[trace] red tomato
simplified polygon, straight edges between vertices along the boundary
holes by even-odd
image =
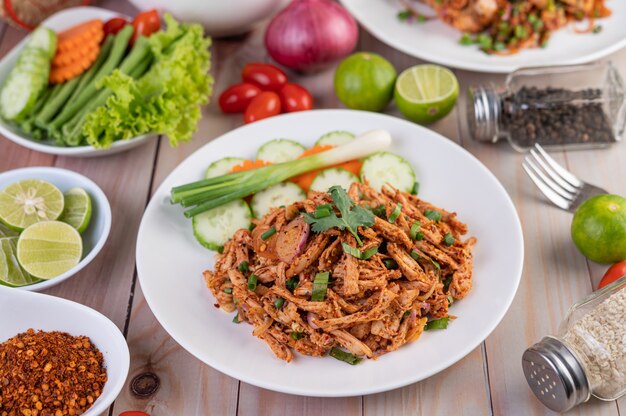
[[[119,17],[114,17],[109,20],[104,24],[103,29],[105,36],[111,34],[117,34],[125,25],[129,23],[126,19]]]
[[[153,33],[159,30],[161,24],[159,15],[156,9],[151,10],[138,13],[132,23],[134,31],[133,35],[131,39],[131,44],[135,44],[134,43],[137,37],[142,36],[149,36]]]
[[[244,123],[249,123],[276,115],[281,112],[281,108],[280,97],[274,92],[266,91],[261,93],[252,100],[245,111],[244,118]]]
[[[626,261],[616,263],[609,267],[605,274],[598,285],[598,289],[602,288],[613,282],[621,277],[626,275]]]
[[[293,83],[286,83],[281,89],[279,93],[281,100],[282,108],[284,112],[291,112],[309,110],[313,108],[313,100],[309,91],[300,85]]]
[[[278,92],[287,82],[287,76],[282,70],[273,65],[260,63],[250,63],[245,65],[242,71],[242,81],[254,84],[265,90],[274,91]]]
[[[119,416],[150,416],[149,414],[141,411],[125,411],[121,413],[120,412]]]
[[[235,113],[244,112],[253,98],[254,98],[263,91],[255,85],[247,83],[241,83],[230,86],[219,96],[219,106],[223,113]]]

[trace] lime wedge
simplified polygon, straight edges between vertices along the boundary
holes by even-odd
[[[56,220],[62,213],[64,206],[64,202],[63,195],[60,190],[50,183],[42,180],[34,179],[28,179],[11,184],[0,193],[0,220],[14,230],[20,231],[32,224],[42,221],[49,221]]]
[[[33,276],[43,279],[50,279],[60,275],[71,269],[79,263],[82,253],[82,240],[77,230],[64,222],[56,221],[45,221],[31,225],[22,232],[17,243],[17,257],[22,267]]]
[[[91,219],[92,209],[91,199],[85,190],[81,188],[73,188],[64,193],[64,210],[59,220],[68,224],[77,229],[79,233],[83,233],[87,228]]]
[[[20,265],[16,257],[18,237],[14,236],[15,237],[6,237],[0,238],[0,284],[15,287],[24,286],[39,282],[40,280],[27,273]]]
[[[418,65],[407,69],[401,73],[396,82],[394,96],[398,108],[409,120],[422,124],[432,123],[442,118],[452,110],[456,102],[459,92],[459,84],[454,74],[448,69],[440,66],[428,64],[429,65]]]

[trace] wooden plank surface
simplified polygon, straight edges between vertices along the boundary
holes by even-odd
[[[94,159],[64,158],[28,151],[7,140],[0,140],[0,171],[29,166],[57,166],[77,171],[91,178],[103,188],[112,204],[114,223],[107,245],[94,262],[74,278],[52,289],[48,293],[75,300],[99,310],[109,317],[125,332],[131,352],[131,369],[125,388],[108,414],[116,415],[125,410],[144,410],[155,416],[186,415],[489,415],[553,415],[533,397],[522,375],[520,361],[523,350],[547,334],[554,333],[570,305],[590,292],[597,284],[606,267],[589,263],[576,251],[569,236],[571,215],[549,205],[519,168],[523,157],[504,143],[489,145],[472,142],[466,135],[461,101],[452,114],[430,127],[463,146],[481,160],[501,181],[516,205],[524,229],[526,257],[520,288],[511,308],[502,322],[483,344],[450,368],[422,382],[388,392],[369,396],[333,399],[309,398],[277,393],[237,381],[203,364],[180,347],[159,325],[146,303],[136,278],[134,251],[138,226],[149,197],[173,168],[189,155],[212,139],[242,124],[241,115],[227,116],[220,113],[215,100],[203,110],[203,118],[192,142],[172,150],[165,139],[156,139],[141,147],[122,154]],[[622,195],[626,194],[626,148],[621,144],[609,150],[559,153],[555,157],[582,178]],[[237,80],[242,66],[247,62],[268,60],[262,47],[262,32],[260,28],[247,36],[217,41],[212,49],[215,97],[226,87]],[[323,72],[309,76],[289,75],[311,90],[318,108],[341,107],[332,89],[333,67]],[[358,49],[376,52],[390,60],[399,71],[421,61],[387,47],[362,30]],[[626,408],[626,398],[616,403],[593,400],[567,414],[578,415],[617,415]],[[161,382],[155,392],[147,397],[139,397],[130,390],[135,376],[155,374]],[[455,70],[463,91],[470,84],[503,81],[503,77]],[[23,32],[1,25],[0,57],[23,37]],[[99,5],[132,14],[134,9],[125,1],[107,0]],[[622,74],[626,77],[626,50],[612,55]],[[388,113],[399,116],[397,110],[389,108]]]

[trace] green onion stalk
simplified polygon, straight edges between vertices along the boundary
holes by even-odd
[[[180,204],[184,207],[192,207],[183,213],[188,218],[227,203],[233,200],[245,197],[288,179],[306,172],[364,157],[370,154],[387,148],[391,143],[391,137],[387,131],[379,129],[370,131],[360,136],[355,140],[341,146],[313,155],[287,162],[265,166],[260,168],[247,171],[232,173],[175,187],[171,191],[171,203]]]

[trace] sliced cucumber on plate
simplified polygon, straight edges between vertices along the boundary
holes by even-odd
[[[310,186],[310,190],[322,192],[327,192],[331,186],[339,185],[348,191],[352,183],[359,182],[359,178],[351,172],[342,168],[328,168],[316,175]]]
[[[347,143],[355,139],[355,134],[345,131],[333,131],[328,133],[327,133],[320,137],[315,143],[315,145],[326,145],[339,146]]]
[[[197,215],[193,217],[192,224],[194,235],[202,245],[211,250],[221,251],[224,245],[232,236],[237,231],[242,228],[250,228],[252,218],[249,206],[244,200],[239,199],[230,202]]]
[[[303,145],[293,140],[287,139],[275,139],[266,143],[259,148],[256,156],[257,160],[261,160],[273,163],[281,163],[297,159],[306,149]]]
[[[285,204],[285,206],[306,198],[306,194],[302,188],[291,182],[284,182],[269,187],[262,191],[255,194],[252,199],[252,210],[255,217],[260,218],[267,214],[271,208],[279,207]]]
[[[231,169],[235,166],[243,163],[245,159],[234,157],[226,157],[210,164],[207,170],[205,175],[205,179],[207,179],[224,175],[230,173]]]
[[[411,192],[415,182],[415,174],[412,167],[405,159],[398,155],[384,151],[375,153],[364,159],[360,173],[361,181],[365,182],[367,180],[373,189],[380,191],[383,185],[388,183],[397,189],[404,192]]]

